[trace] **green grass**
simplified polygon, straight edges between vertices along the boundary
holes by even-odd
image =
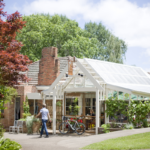
[[[123,150],[140,149],[150,149],[150,132],[147,133],[137,134],[129,136],[122,137],[113,139],[106,140],[101,142],[95,143],[82,148],[83,149],[90,149],[107,150]]]

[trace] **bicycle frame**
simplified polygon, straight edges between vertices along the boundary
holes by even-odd
[[[74,127],[77,123],[78,126],[78,122],[75,120],[67,119],[66,123],[68,123],[70,127],[74,130],[75,130],[72,125],[71,125],[69,121],[74,122],[75,122]]]

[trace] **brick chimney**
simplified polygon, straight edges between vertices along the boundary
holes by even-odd
[[[55,47],[45,47],[47,48],[43,48],[42,53],[42,57],[39,63],[39,68],[38,81],[38,85],[51,85],[55,80],[58,76],[60,71],[60,63],[58,58],[57,57],[57,48]]]

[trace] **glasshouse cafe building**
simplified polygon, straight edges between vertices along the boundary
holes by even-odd
[[[57,58],[57,48],[53,47],[48,48],[44,48],[42,51],[42,57],[40,61],[35,62],[29,66],[29,71],[27,72],[27,76],[32,79],[28,83],[24,84],[17,89],[23,96],[18,97],[19,105],[16,101],[14,108],[14,112],[20,106],[20,116],[21,118],[22,106],[22,101],[24,101],[27,94],[30,107],[30,112],[33,114],[37,114],[39,111],[43,102],[47,104],[50,114],[53,119],[53,126],[52,124],[53,133],[56,134],[57,125],[61,120],[62,116],[67,116],[71,118],[75,116],[77,117],[84,116],[83,122],[86,126],[86,130],[93,129],[96,134],[98,134],[98,129],[102,124],[112,122],[127,123],[127,117],[123,115],[118,113],[118,119],[109,116],[104,112],[107,108],[105,102],[109,97],[113,97],[114,95],[119,99],[127,101],[130,106],[130,99],[139,100],[148,100],[150,96],[150,75],[141,68],[140,67],[132,66],[104,61],[92,59],[85,58],[81,59],[74,57],[63,57]],[[14,115],[14,119],[16,119],[16,112]],[[76,111],[73,109],[76,105]],[[21,91],[20,89],[24,89]]]

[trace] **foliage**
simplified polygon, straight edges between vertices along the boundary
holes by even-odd
[[[14,98],[17,94],[16,90],[14,88],[3,86],[5,85],[0,85],[0,115],[1,117],[1,112],[5,109],[4,104],[8,103],[6,102],[11,102],[12,98]]]
[[[118,100],[118,98],[116,97],[110,97],[110,98],[105,101],[105,102],[107,106],[107,108],[105,112],[107,113],[107,116],[112,116],[117,119],[119,118],[115,115],[118,113],[120,113],[126,116],[127,116],[128,112],[127,113],[127,108],[129,104],[125,101],[123,100]]]
[[[7,87],[3,85],[0,85],[0,119],[3,118],[3,113],[4,109],[5,109],[7,108],[3,105],[9,102],[10,104],[12,101],[12,99],[16,97],[17,93],[16,89],[15,89],[11,87]],[[2,125],[0,123],[0,137],[3,136],[4,130]]]
[[[29,113],[30,107],[29,109],[28,99],[26,95],[26,101],[23,102],[23,107],[24,113],[23,114],[23,118],[28,118],[26,117],[31,116],[30,111]]]
[[[22,114],[24,119],[25,119],[29,116],[31,116],[31,113],[24,113]]]
[[[33,120],[34,116],[28,116],[26,119],[27,132],[28,134],[32,134],[32,130]]]
[[[95,23],[90,22],[85,24],[85,30],[89,32],[87,33],[90,33],[90,38],[95,38],[99,41],[96,44],[98,48],[96,54],[94,58],[113,62],[119,63],[123,63],[124,57],[125,59],[125,55],[127,48],[127,46],[123,40],[119,39],[119,38],[114,36],[110,31],[106,29],[106,27],[102,25],[102,23],[97,24]]]
[[[41,57],[41,50],[45,47],[54,46],[58,48],[58,52],[59,56],[63,57],[66,56],[75,56],[79,58],[81,58],[85,57],[105,60],[117,62],[122,62],[126,51],[126,47],[125,42],[119,39],[113,35],[103,26],[97,25],[92,23],[86,24],[85,30],[81,29],[76,21],[68,19],[67,17],[63,16],[56,15],[52,16],[43,14],[38,14],[36,15],[25,16],[24,15],[23,20],[27,22],[25,27],[20,31],[22,32],[17,34],[17,39],[23,42],[24,45],[21,50],[21,53],[27,55],[31,60],[36,61],[40,59]],[[95,33],[98,33],[98,35],[94,36]],[[92,27],[93,31],[90,31]]]
[[[111,124],[110,122],[110,127],[113,128],[123,128],[121,129],[125,128],[125,124],[120,123],[116,123],[112,122]]]
[[[147,115],[150,111],[150,102],[148,101],[135,101],[131,100],[131,103],[128,109],[128,112],[129,122],[133,123],[135,126],[138,125],[142,126],[139,124],[143,123],[144,123],[144,126],[147,124],[143,122],[145,121],[143,120],[145,120]],[[135,118],[134,120],[134,116],[135,114]]]
[[[6,139],[1,138],[0,141],[0,150],[20,150],[22,148],[21,145],[14,141],[12,141],[9,139],[8,138]]]
[[[24,113],[29,113],[29,111],[30,107],[29,109],[28,99],[26,95],[26,99],[23,103],[23,107]]]
[[[126,101],[122,100],[118,100],[117,97],[110,97],[106,102],[107,108],[105,112],[106,112],[108,116],[112,116],[117,119],[118,119],[116,115],[118,113],[120,113],[128,117],[129,124],[130,123],[131,123],[135,126],[140,127],[145,126],[143,127],[148,127],[148,123],[147,122],[146,117],[150,111],[150,102],[148,101],[139,101],[129,100],[131,101],[130,106]],[[126,94],[126,98],[128,99],[128,97]]]
[[[147,119],[144,119],[143,122],[143,127],[149,127]]]
[[[0,122],[0,140],[4,135],[5,129],[4,131],[3,126]]]
[[[48,15],[43,15],[36,14],[38,15],[23,16],[23,20],[27,22],[25,27],[22,29],[21,33],[17,33],[17,39],[22,41],[24,45],[21,50],[21,53],[29,56],[30,59],[34,61],[39,60],[41,57],[41,50],[45,47],[54,46],[58,48],[59,57],[60,56],[75,56],[80,58],[83,57],[92,57],[91,52],[92,50],[94,54],[94,52],[96,48],[97,47],[93,44],[97,42],[97,39],[93,38],[89,39],[87,32],[86,32],[78,26],[78,23],[72,20],[66,18],[62,16],[56,15],[52,16]]]
[[[32,134],[32,130],[33,122],[40,122],[40,119],[38,118],[33,117],[35,116],[28,116],[26,119],[27,132],[28,134]]]
[[[21,118],[18,120],[22,121],[26,121],[26,119],[25,118]]]
[[[30,62],[30,61],[27,56],[25,56],[19,53],[19,50],[20,52],[22,46],[21,42],[19,42],[15,40],[16,36],[16,32],[18,32],[25,26],[25,22],[23,21],[19,12],[16,12],[10,15],[7,15],[6,12],[3,11],[5,5],[3,2],[3,0],[0,0],[0,43],[0,85],[8,86],[12,86],[20,84],[19,80],[25,82],[29,80],[25,74],[18,73],[21,72],[23,72],[28,70],[27,66]],[[4,19],[4,18],[1,17],[5,17],[5,22]]]
[[[104,128],[104,132],[107,133],[111,132],[109,130],[110,126],[106,125],[108,124],[104,124],[100,126],[103,128]]]
[[[75,98],[73,101],[73,107],[71,104],[69,107],[70,112],[74,113],[71,115],[78,115],[79,110],[81,106],[78,106],[78,98]]]
[[[133,129],[134,127],[135,126],[131,123],[132,124],[127,123],[129,124],[125,124],[125,129]]]
[[[61,107],[62,106],[62,102],[61,101],[57,101],[56,104],[56,106]]]
[[[12,98],[13,100],[17,95],[17,93],[16,89],[15,89],[12,87],[7,87],[3,85],[0,85],[0,118],[2,118],[2,113],[4,110],[5,109],[6,109],[4,105],[5,104],[9,102],[10,104],[12,102]]]

